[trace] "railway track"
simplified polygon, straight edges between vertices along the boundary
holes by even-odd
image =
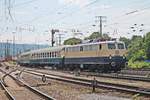
[[[1,81],[0,79],[0,84],[2,88],[5,92],[4,92],[8,98],[8,99],[13,100],[15,100],[14,96],[12,95],[3,83],[2,79]]]
[[[120,73],[111,73],[107,74],[105,73],[101,73],[87,72],[80,72],[80,75],[87,76],[87,77],[90,76],[103,77],[108,78],[121,79],[132,80],[137,81],[150,82],[150,77],[143,76],[137,75],[131,75]],[[74,72],[68,71],[59,71],[61,72],[70,74],[74,74]]]
[[[150,69],[123,69],[123,71],[122,69],[120,73],[123,74],[136,75],[145,76],[150,75]]]
[[[48,95],[40,91],[35,88],[32,87],[26,83],[24,81],[17,78],[12,75],[7,73],[7,72],[1,69],[0,70],[1,72],[5,74],[8,74],[8,76],[12,78],[16,83],[21,85],[22,87],[20,88],[24,87],[22,88],[26,88],[22,90],[24,91],[19,91],[23,93],[21,94],[25,94],[25,93],[29,94],[29,92],[31,97],[33,93],[34,94],[33,97],[35,96],[35,99],[46,100],[55,100],[55,99]],[[16,100],[17,97],[18,99],[18,97],[15,92],[16,91],[11,91],[13,90],[8,87],[6,87],[6,82],[5,84],[4,80],[2,80],[0,81],[3,88],[6,92],[7,95],[10,100]],[[29,97],[23,98],[22,96],[22,100],[24,99],[28,99],[28,100],[31,98]],[[24,90],[26,89],[26,91]]]
[[[110,78],[121,79],[132,80],[137,81],[150,82],[150,78],[148,77],[136,75],[130,75],[118,73],[108,73],[110,74],[99,73],[85,72],[81,72],[80,75],[91,76],[101,77]],[[69,73],[68,71],[67,73]]]
[[[132,93],[140,94],[150,96],[150,89],[137,87],[135,86],[124,85],[111,83],[105,82],[97,81],[97,86],[96,86],[97,88],[112,89],[114,90],[127,92]],[[44,74],[45,74],[47,78],[53,79],[55,80],[67,82],[71,83],[78,84],[86,86],[93,86],[90,84],[94,81],[89,79],[84,79],[75,77],[71,77],[58,75],[51,74],[47,74],[31,70],[24,70],[24,72],[35,75],[40,76],[40,77]]]

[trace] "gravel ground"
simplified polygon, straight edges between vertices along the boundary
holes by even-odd
[[[92,91],[91,87],[87,87],[73,84],[69,83],[63,82],[52,80],[47,80],[46,83],[42,83],[41,79],[42,78],[37,76],[24,73],[23,72],[22,77],[24,80],[25,81],[38,89],[44,92],[57,99],[58,100],[131,100],[135,98],[137,99],[135,100],[150,100],[148,97],[138,96],[139,95],[134,95],[127,93],[121,93],[114,90],[97,89],[96,88],[96,93],[94,93],[90,92]]]
[[[97,77],[95,78],[99,81],[105,82],[109,82],[113,83],[122,84],[134,86],[146,88],[150,88],[150,86],[149,82],[145,82],[139,81],[129,80],[119,79],[109,78]],[[52,73],[58,75],[62,75],[71,77],[75,77],[75,75],[73,74],[66,73],[55,71],[49,70],[39,69],[35,69],[38,71],[48,73]],[[88,77],[84,76],[78,76],[78,78],[93,79],[93,77],[91,76]]]

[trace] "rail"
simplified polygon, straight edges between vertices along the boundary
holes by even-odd
[[[56,99],[40,91],[33,87],[32,87],[23,81],[18,79],[13,76],[9,74],[8,75],[16,81],[22,84],[24,85],[22,86],[24,86],[35,93],[47,100],[54,100]],[[7,74],[4,70],[0,69],[1,71],[2,72],[6,74]],[[16,99],[12,99],[10,100],[14,100]],[[12,96],[12,95],[11,94],[11,96]]]
[[[119,84],[104,82],[97,81],[98,85],[97,83],[97,88],[101,88],[114,89],[116,90],[129,92],[133,93],[137,93],[150,96],[150,89],[137,87],[133,86]],[[49,74],[45,74],[47,78],[54,79],[56,80],[68,82],[78,84],[92,86],[91,84],[93,80],[83,79],[82,78],[70,77],[58,75]],[[41,76],[43,75],[43,73],[31,71],[30,69],[30,71],[24,70],[24,72],[25,72],[36,75]]]

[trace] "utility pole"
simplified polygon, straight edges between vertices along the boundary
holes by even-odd
[[[59,42],[58,43],[60,47],[61,43],[63,37],[61,37],[65,34],[58,34],[58,37],[59,41],[58,39]]]
[[[107,19],[104,20],[105,17],[106,19],[106,16],[97,16],[95,17],[99,20],[95,20],[99,22],[99,33],[101,37],[103,33],[102,27],[103,29],[102,25],[103,27],[103,22],[107,21],[105,20]]]
[[[8,59],[9,55],[9,40],[6,40],[5,49],[5,59]]]
[[[54,40],[54,36],[55,32],[59,32],[60,31],[56,29],[52,29],[51,32],[52,36],[51,40],[52,46],[53,48],[55,41]]]
[[[15,53],[15,32],[12,32],[13,36],[13,52],[12,57],[14,57]]]

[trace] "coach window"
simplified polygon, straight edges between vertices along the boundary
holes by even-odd
[[[46,54],[44,53],[43,53],[43,54],[44,59]]]
[[[56,57],[56,52],[54,52],[54,57]]]
[[[39,58],[41,58],[41,54],[39,52]]]
[[[39,53],[39,58],[41,58],[41,53]]]
[[[39,58],[41,58],[41,54],[39,52]]]
[[[34,55],[34,58],[36,58],[36,52]]]
[[[46,53],[46,57],[49,57],[49,53]]]
[[[54,52],[52,52],[52,57],[54,57]]]
[[[80,47],[80,51],[83,51],[83,47],[81,45]]]
[[[44,58],[44,53],[42,53],[42,58]]]
[[[45,53],[45,59],[47,57],[47,53]]]
[[[51,53],[49,51],[49,59],[51,57]]]
[[[37,52],[37,58],[39,58],[39,54]]]
[[[47,57],[47,53],[45,53],[45,59]]]
[[[50,52],[48,52],[48,59],[50,56]]]
[[[40,52],[39,57],[42,58],[42,54]]]
[[[57,52],[55,52],[55,57],[57,57]]]
[[[35,57],[34,53],[33,55],[33,59]],[[26,58],[28,57],[26,56],[25,56]]]
[[[41,54],[39,52],[39,58],[41,58]]]
[[[49,53],[48,51],[47,56],[49,59]]]

